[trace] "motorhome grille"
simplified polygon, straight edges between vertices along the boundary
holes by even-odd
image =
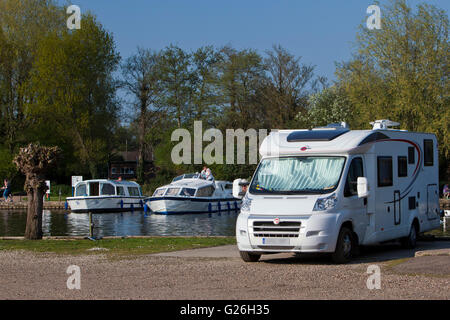
[[[291,250],[295,248],[295,246],[259,246],[257,247],[261,249],[272,250]]]
[[[253,237],[286,237],[291,238],[298,237],[300,232],[301,222],[293,221],[282,221],[278,223],[280,224],[275,224],[271,221],[253,221]]]

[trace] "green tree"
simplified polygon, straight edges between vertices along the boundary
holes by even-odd
[[[194,78],[191,68],[191,55],[187,53],[177,46],[171,45],[162,50],[159,62],[160,74],[163,94],[161,96],[160,102],[166,107],[171,115],[175,118],[178,127],[180,127],[192,117],[191,108],[191,104],[193,92],[193,87],[192,83]]]
[[[92,177],[97,178],[99,167],[107,161],[109,151],[112,132],[117,123],[117,116],[118,106],[115,95],[117,84],[113,77],[113,73],[116,69],[120,58],[116,52],[113,38],[96,20],[94,16],[87,14],[82,17],[82,29],[71,31],[65,29],[60,32],[54,32],[48,35],[39,43],[31,77],[31,84],[29,88],[29,94],[35,98],[27,104],[26,113],[40,124],[53,123],[53,132],[70,141],[74,148],[74,156],[87,166]]]
[[[273,46],[272,50],[266,52],[267,56],[264,61],[269,74],[268,81],[262,93],[264,104],[267,104],[267,116],[270,120],[272,127],[281,128],[291,127],[295,122],[296,115],[300,112],[305,112],[306,108],[309,91],[308,85],[312,85],[314,73],[314,67],[309,65],[301,64],[301,57],[297,58],[279,45]]]
[[[350,104],[343,90],[333,85],[332,87],[326,88],[319,92],[310,95],[308,102],[307,112],[300,112],[297,117],[298,120],[301,127],[311,127],[324,126],[331,123],[339,123],[344,121],[351,125],[353,124],[354,115],[352,106]]]
[[[222,113],[218,122],[221,129],[230,128],[253,128],[258,127],[265,114],[257,100],[257,93],[266,76],[262,57],[254,50],[247,49],[239,51],[231,47],[227,46],[221,49],[221,58],[217,64],[218,79],[217,83],[219,90]]]
[[[160,61],[159,63],[160,55],[147,49],[138,48],[138,52],[134,55],[128,58],[122,66],[123,86],[132,97],[132,104],[135,111],[134,121],[138,123],[138,157],[137,178],[140,183],[144,182],[145,174],[144,166],[149,142],[151,142],[151,131],[156,129],[160,124],[163,113],[163,106],[158,100],[162,91],[161,82]]]
[[[61,30],[65,27],[64,12],[54,1],[44,0],[25,0],[21,1],[11,0],[0,0],[0,129],[2,133],[2,142],[12,154],[18,145],[26,142],[27,129],[32,123],[32,119],[27,118],[24,111],[25,105],[34,99],[34,95],[26,91],[29,85],[30,75],[35,57],[36,49],[40,40],[49,33]]]
[[[382,8],[382,30],[370,30],[361,24],[356,43],[357,50],[352,61],[339,64],[336,72],[339,84],[345,91],[358,116],[357,122],[359,127],[367,127],[369,121],[388,118],[400,122],[403,129],[436,133],[439,142],[441,159],[444,167],[449,166],[450,150],[450,102],[449,91],[450,56],[448,32],[449,21],[446,11],[428,4],[420,4],[414,9],[408,6],[406,0],[392,0]]]

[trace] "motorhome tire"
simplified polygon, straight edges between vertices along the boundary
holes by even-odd
[[[258,262],[261,256],[260,254],[256,254],[251,252],[244,251],[240,251],[240,255],[243,261],[248,262]]]
[[[352,231],[346,227],[342,227],[339,233],[338,239],[337,240],[335,252],[331,256],[333,262],[340,264],[349,262],[351,259],[354,251],[355,243]]]
[[[413,224],[411,226],[410,231],[408,236],[400,239],[400,240],[402,247],[406,248],[407,249],[413,249],[416,247],[417,239],[417,232],[416,227],[413,222]]]

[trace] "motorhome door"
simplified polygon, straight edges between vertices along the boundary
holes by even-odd
[[[369,219],[367,212],[367,198],[358,198],[357,187],[357,177],[365,177],[365,174],[363,157],[358,155],[350,159],[350,164],[347,171],[344,189],[343,205],[344,209],[349,211],[351,215],[354,224],[355,232],[363,239],[368,225]]]
[[[436,184],[431,184],[427,185],[427,216],[429,220],[437,219],[439,215],[438,216],[439,210],[439,209],[438,188]]]

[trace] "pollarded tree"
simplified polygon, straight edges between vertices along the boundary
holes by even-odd
[[[48,171],[56,165],[60,152],[59,147],[47,147],[36,144],[30,144],[26,147],[20,149],[19,154],[15,157],[14,162],[17,167],[26,177],[24,188],[27,193],[28,208],[27,213],[27,218],[25,234],[25,238],[30,240],[41,239],[42,237],[42,220],[43,198],[47,188],[45,181],[45,176]]]

